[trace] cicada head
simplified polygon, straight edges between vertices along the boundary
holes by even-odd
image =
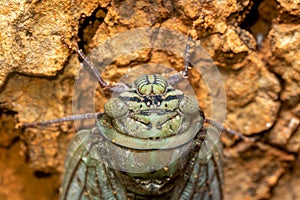
[[[117,97],[111,98],[105,105],[105,110],[104,114],[100,115],[97,121],[97,126],[103,136],[107,142],[108,155],[106,156],[108,165],[120,171],[126,172],[127,175],[134,178],[133,180],[139,180],[140,186],[151,193],[159,190],[166,183],[183,169],[190,158],[190,153],[193,148],[194,140],[202,127],[204,118],[199,109],[197,99],[191,96],[184,95],[182,91],[175,89],[169,85],[166,79],[159,75],[156,74],[152,75],[142,75],[135,80],[131,89],[123,92]]]

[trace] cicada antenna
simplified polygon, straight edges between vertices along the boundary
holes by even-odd
[[[221,124],[217,122],[210,119],[205,118],[204,122],[209,124],[215,127],[221,131],[223,131],[229,134],[238,138],[239,139],[249,142],[254,142],[257,140],[254,138],[252,138],[245,136],[238,132],[230,129],[224,128],[225,127]]]

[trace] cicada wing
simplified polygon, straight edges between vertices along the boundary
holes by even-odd
[[[177,187],[172,198],[172,199],[193,200],[222,200],[222,183],[223,181],[221,157],[222,147],[220,141],[216,141],[209,135],[216,130],[212,130],[208,129],[208,134],[204,133],[206,137],[201,146],[201,149],[197,151],[187,166],[183,179]],[[214,147],[209,150],[205,149],[206,143],[211,144],[214,142]],[[201,131],[206,131],[205,129]]]
[[[93,199],[97,200],[116,199],[126,199],[126,196],[124,190],[119,182],[115,180],[115,176],[114,172],[105,165],[101,159],[101,154],[97,150],[97,141],[95,141],[95,137],[91,137],[91,131],[87,130],[84,130],[77,133],[70,145],[66,162],[65,167],[65,172],[62,185],[62,189],[61,200],[88,200]],[[99,139],[99,145],[101,142]]]
[[[220,140],[216,141],[211,141],[212,139],[210,136],[212,129],[209,129],[205,142],[214,142],[215,144],[211,151],[207,152],[203,149],[206,153],[205,158],[200,150],[198,155],[198,159],[195,165],[199,165],[200,169],[198,173],[199,174],[194,177],[198,177],[196,191],[191,199],[200,200],[219,200],[223,199],[222,188],[223,179],[222,160],[222,145]],[[205,148],[205,146],[202,147]]]

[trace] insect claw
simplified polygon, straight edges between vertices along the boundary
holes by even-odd
[[[245,136],[238,132],[230,129],[223,128],[223,131],[229,133],[229,134],[234,136],[238,138],[236,139],[240,139],[243,140],[247,142],[254,142],[257,140],[254,138],[252,138]]]
[[[184,78],[188,78],[189,74],[188,71],[184,70],[180,72],[182,77]]]
[[[17,129],[21,128],[32,127],[36,125],[33,123],[25,123],[19,122],[21,123],[16,124],[15,128]]]

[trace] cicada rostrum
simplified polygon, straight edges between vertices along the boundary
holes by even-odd
[[[189,74],[188,62],[182,71],[173,76],[167,78],[159,74],[145,74],[137,77],[132,84],[122,84],[110,85],[102,79],[101,75],[84,54],[79,49],[78,53],[86,65],[91,69],[103,89],[109,92],[117,91],[118,95],[108,100],[105,104],[103,113],[98,113],[72,116],[45,122],[26,124],[31,126],[47,124],[69,120],[96,118],[96,126],[90,130],[82,130],[77,133],[70,146],[66,162],[61,196],[61,200],[105,199],[194,199],[208,199],[217,200],[222,199],[222,178],[221,147],[218,137],[212,136],[222,128],[218,123],[205,118],[204,113],[200,110],[197,98],[187,94],[183,91],[176,89],[174,85]],[[190,45],[188,44],[184,55],[188,55]],[[215,125],[206,129],[204,123]]]

